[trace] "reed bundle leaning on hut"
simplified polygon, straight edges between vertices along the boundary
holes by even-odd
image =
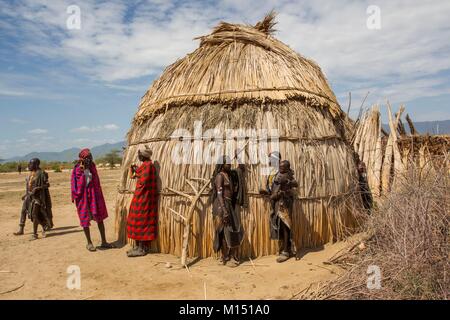
[[[407,135],[405,128],[399,129],[399,125],[401,122],[401,116],[405,109],[402,105],[393,119],[392,108],[388,101],[387,106],[387,111],[390,131],[387,137],[382,131],[381,122],[381,117],[379,106],[374,106],[369,111],[362,115],[361,119],[355,129],[355,133],[352,144],[360,159],[366,164],[367,170],[369,187],[376,198],[389,192],[395,185],[397,179],[403,175],[401,173],[405,171],[408,164],[414,162],[421,168],[428,166],[442,166],[441,160],[449,157],[445,157],[450,151],[450,136],[446,135],[435,136],[425,135],[419,135],[409,115],[405,116],[410,129],[411,135]]]

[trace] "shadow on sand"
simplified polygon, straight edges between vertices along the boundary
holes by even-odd
[[[49,231],[59,231],[71,229],[77,228],[80,226],[76,225],[78,226],[69,226],[61,227],[53,228]]]
[[[83,232],[83,230],[71,230],[59,232],[54,232],[52,231],[56,229],[53,229],[46,234],[47,239],[49,237],[60,236],[68,234],[75,233]]]
[[[314,248],[304,248],[298,251],[296,256],[296,260],[299,260],[305,256],[306,254],[314,252],[318,252],[324,250],[324,245],[319,246]]]

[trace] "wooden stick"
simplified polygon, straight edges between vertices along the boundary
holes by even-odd
[[[185,221],[187,221],[187,219],[179,213],[174,210],[170,208],[168,208],[170,211],[180,217]]]
[[[186,198],[190,199],[191,197],[191,196],[183,192],[173,189],[169,187],[165,188],[170,191]]]
[[[198,192],[198,191],[194,186],[191,181],[187,180],[186,181],[186,182],[191,188],[196,195]]]
[[[6,291],[0,292],[0,296],[1,295],[13,292],[18,290],[24,286],[25,284],[25,282],[24,282],[19,286],[14,288]]]
[[[204,282],[204,299],[207,300],[207,291],[206,282]]]
[[[188,266],[186,265],[184,265],[184,266],[188,273],[191,278],[192,278],[192,275]]]
[[[349,116],[349,113],[351,108],[352,96],[350,91],[349,94],[349,103],[347,112],[347,116]]]
[[[411,135],[417,135],[418,133],[418,132],[415,127],[413,122],[409,115],[410,114],[406,114],[406,120],[409,126]]]
[[[364,104],[367,98],[370,93],[370,91],[368,91],[366,95],[361,104],[360,109],[357,120],[359,120],[362,115],[363,109]]]
[[[191,203],[189,208],[188,211],[184,228],[183,239],[182,251],[181,264],[185,266],[186,266],[187,250],[189,240],[190,228],[192,219],[197,203],[200,198],[202,194],[206,189],[210,183],[208,180],[201,188],[197,193],[195,196],[191,197],[192,196],[187,196],[187,199],[189,199]]]

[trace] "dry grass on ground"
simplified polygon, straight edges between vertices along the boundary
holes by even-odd
[[[448,253],[450,248],[449,237],[450,183],[447,158],[444,167],[437,169],[427,166],[421,169],[412,163],[406,171],[397,181],[397,189],[381,199],[379,207],[374,210],[365,225],[366,239],[363,246],[356,246],[352,249],[333,261],[348,270],[333,281],[312,286],[298,297],[311,299],[447,299],[450,287],[448,271],[449,267]],[[379,266],[381,273],[381,289],[368,289],[367,284],[369,276],[368,271],[369,266]]]

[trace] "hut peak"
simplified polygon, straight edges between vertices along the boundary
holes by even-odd
[[[263,20],[257,23],[254,27],[256,29],[268,35],[270,35],[276,32],[275,28],[273,27],[277,24],[276,17],[277,13],[273,10],[266,14],[266,15]]]
[[[254,25],[220,22],[210,34],[199,37],[201,45],[196,50],[166,68],[163,74],[155,81],[141,100],[139,112],[135,115],[135,122],[140,123],[158,112],[165,112],[170,108],[188,105],[197,106],[213,103],[221,103],[225,105],[234,105],[250,101],[261,103],[268,101],[283,103],[289,100],[308,100],[310,106],[318,106],[329,109],[334,117],[342,117],[342,112],[336,98],[319,66],[315,62],[300,55],[287,45],[272,36],[276,22],[276,13],[272,10],[259,22]]]

